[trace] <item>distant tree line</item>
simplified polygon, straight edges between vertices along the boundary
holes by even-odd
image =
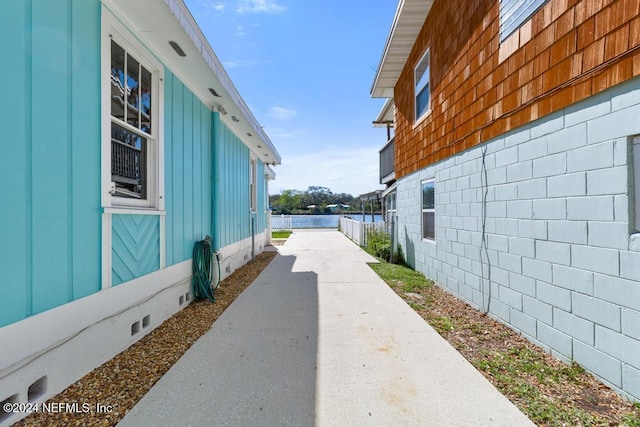
[[[295,190],[291,189],[282,191],[281,194],[270,195],[269,199],[272,210],[277,214],[317,214],[330,213],[359,212],[361,208],[360,201],[350,194],[342,193],[333,193],[329,188],[320,186],[309,186],[306,191]],[[330,205],[338,205],[336,208]]]

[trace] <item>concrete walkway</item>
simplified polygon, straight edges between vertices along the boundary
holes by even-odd
[[[335,230],[296,230],[262,274],[235,301],[214,324],[127,415],[120,426],[412,426],[524,426],[534,425],[384,283],[365,263],[376,261]]]

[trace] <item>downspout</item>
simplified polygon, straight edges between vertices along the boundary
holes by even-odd
[[[220,172],[217,161],[218,157],[219,144],[216,144],[219,125],[219,113],[215,112],[212,112],[211,121],[212,125],[211,134],[211,209],[211,233],[213,240],[213,247],[216,252],[220,249],[220,237],[218,219],[218,215],[216,215],[216,205],[214,199],[220,180]]]
[[[395,253],[394,253],[397,242],[397,240],[395,236],[395,216],[391,215],[390,226],[390,257],[389,261],[390,263],[394,263]]]

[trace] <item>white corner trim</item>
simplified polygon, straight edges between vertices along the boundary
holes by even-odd
[[[101,264],[102,270],[102,280],[101,289],[104,290],[111,287],[112,281],[112,214],[105,211],[102,215],[102,260]]]

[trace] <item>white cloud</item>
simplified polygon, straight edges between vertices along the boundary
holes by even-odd
[[[236,8],[236,12],[241,14],[246,13],[263,13],[278,14],[283,12],[287,9],[283,6],[278,4],[276,0],[241,0]]]
[[[286,121],[291,119],[297,115],[297,111],[295,110],[279,106],[273,106],[269,108],[269,116],[273,119],[281,121]]]
[[[209,9],[218,12],[223,12],[225,8],[225,4],[223,2],[219,1],[214,1],[204,0],[200,3],[204,9]]]
[[[347,193],[355,196],[383,188],[379,183],[379,161],[378,148],[350,149],[342,149],[338,147],[332,147],[323,151],[300,155],[282,155],[282,164],[275,167],[276,180],[270,183],[270,194],[277,194],[286,189],[306,190],[310,186],[324,186],[329,188],[335,193]]]
[[[242,27],[241,25],[236,28],[236,35],[239,36],[244,36],[246,33],[243,26]]]

